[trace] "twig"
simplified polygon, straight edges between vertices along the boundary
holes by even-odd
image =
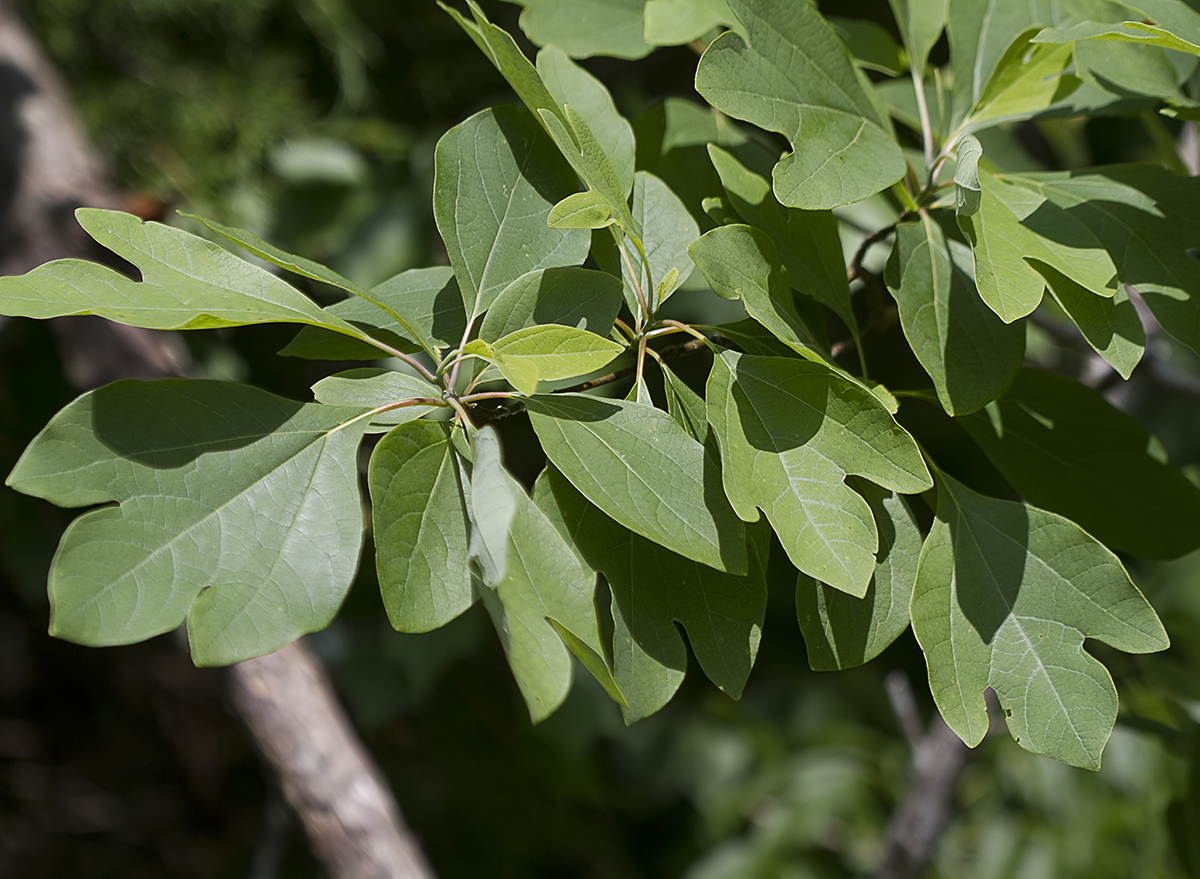
[[[867,236],[860,244],[850,264],[847,275],[849,281],[857,280],[863,273],[862,264],[867,252],[873,245],[882,241],[894,232],[897,226],[910,215],[906,212],[899,217],[891,224]]]
[[[918,879],[923,873],[938,839],[948,821],[958,780],[971,752],[936,712],[927,730],[922,733],[910,685],[903,672],[892,672],[885,683],[900,726],[912,745],[909,788],[891,817],[879,866],[872,879]]]

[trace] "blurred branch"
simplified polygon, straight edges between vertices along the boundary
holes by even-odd
[[[228,677],[232,701],[259,749],[279,777],[282,790],[308,832],[314,852],[334,879],[425,879],[433,876],[381,775],[351,727],[318,660],[302,644],[293,644],[274,654],[231,667]],[[22,273],[52,259],[80,257],[104,260],[106,254],[74,223],[73,210],[79,206],[120,207],[123,203],[77,126],[64,86],[5,0],[0,0],[0,274]],[[88,316],[50,321],[68,380],[81,391],[124,377],[155,378],[185,374],[189,367],[187,350],[176,335],[123,326]],[[269,864],[269,852],[262,853],[261,866]]]
[[[903,672],[893,671],[886,680],[886,688],[900,727],[912,745],[909,786],[902,801],[898,805],[890,820],[879,866],[872,879],[916,879],[923,874],[936,843],[949,818],[960,775],[970,755],[970,750],[935,711],[927,730],[921,731],[918,711],[908,678]]]

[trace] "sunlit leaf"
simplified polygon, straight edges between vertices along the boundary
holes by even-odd
[[[731,32],[720,36],[706,51],[697,70],[696,88],[715,108],[787,137],[794,149],[777,164],[773,173],[775,194],[784,205],[813,210],[826,209],[859,201],[896,183],[905,173],[905,163],[885,112],[875,99],[844,46],[814,7],[804,2],[781,3],[776,0],[731,0],[730,7],[747,28],[748,40]]]
[[[1083,650],[1084,638],[1096,639],[1126,652],[1141,653],[1165,649],[1169,645],[1162,624],[1114,555],[1070,520],[1036,508],[979,495],[944,474],[939,474],[936,519],[922,549],[911,610],[913,630],[926,655],[932,694],[943,719],[971,747],[981,742],[989,726],[983,691],[991,686],[1005,711],[1009,730],[1022,747],[1080,767],[1096,769],[1117,714],[1117,693],[1107,669]]]

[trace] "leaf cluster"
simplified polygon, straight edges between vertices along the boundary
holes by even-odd
[[[265,653],[332,620],[354,576],[365,531],[355,460],[362,437],[375,433],[367,475],[376,568],[390,623],[402,633],[435,630],[480,600],[490,616],[533,720],[545,719],[565,700],[578,661],[632,721],[661,709],[685,678],[688,643],[706,676],[729,696],[740,696],[761,643],[769,564],[794,569],[797,615],[814,669],[842,669],[872,660],[910,625],[927,658],[931,693],[946,722],[971,746],[988,731],[984,690],[996,691],[1014,737],[1026,749],[1094,769],[1118,713],[1110,672],[1082,647],[1089,638],[1133,654],[1165,649],[1166,632],[1116,554],[1169,559],[1200,546],[1200,496],[1144,429],[1084,384],[1023,366],[1027,318],[1051,300],[1116,374],[1127,379],[1145,353],[1139,298],[1166,332],[1200,352],[1198,182],[1156,165],[1122,165],[1049,172],[1011,171],[989,146],[1015,123],[1044,117],[1154,110],[1186,117],[1197,107],[1185,84],[1195,73],[1200,16],[1177,0],[1138,5],[918,0],[892,2],[903,46],[864,24],[829,19],[804,0],[594,2],[580,16],[549,0],[525,0],[522,28],[541,49],[533,61],[473,3],[448,11],[522,103],[488,108],[452,127],[436,144],[433,210],[450,265],[411,270],[370,289],[238,229],[200,221],[256,263],[181,230],[107,211],[80,210],[83,228],[138,269],[139,279],[73,259],[0,280],[0,313],[43,319],[82,312],[155,329],[202,329],[264,323],[299,324],[285,356],[369,364],[318,381],[312,403],[294,403],[250,387],[201,381],[121,382],[83,396],[53,418],[7,479],[17,490],[85,511],[65,534],[49,576],[53,633],[86,644],[128,643],[186,624],[194,660],[218,665]],[[628,122],[602,83],[574,59],[600,54],[637,58],[664,44],[702,47],[694,83],[709,107],[676,100]],[[906,427],[901,407],[934,407],[960,425],[1012,491],[994,498],[950,474]],[[530,489],[506,470],[495,419],[527,416],[548,463]],[[912,388],[868,371],[870,346],[895,323],[927,380]],[[321,308],[260,262],[345,292],[344,301]],[[703,387],[685,382],[667,362],[700,351],[711,365]],[[707,296],[735,317],[710,326],[691,317]],[[945,31],[951,60],[932,68],[929,52]],[[869,255],[890,246],[882,271]]]

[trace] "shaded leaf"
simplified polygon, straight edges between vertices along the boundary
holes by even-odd
[[[564,105],[570,105],[587,123],[604,153],[612,163],[623,193],[628,193],[634,178],[635,141],[632,126],[617,110],[608,89],[597,79],[570,59],[558,46],[550,45],[538,52],[536,68],[550,94],[554,98],[561,118]]]
[[[513,282],[496,299],[481,323],[478,333],[481,339],[491,342],[518,330],[541,324],[557,324],[582,329],[605,337],[612,328],[622,300],[620,281],[608,273],[572,267],[532,271]]]
[[[692,438],[703,444],[707,441],[709,434],[705,401],[664,364],[659,364],[664,380],[664,390],[669,414]]]
[[[818,582],[803,573],[798,576],[796,596],[798,621],[805,640],[810,667],[817,671],[839,670],[864,664],[884,651],[909,625],[909,605],[915,583],[918,559],[922,544],[922,535],[910,510],[901,497],[862,480],[853,479],[852,484],[870,506],[879,536],[874,573],[863,598],[857,598]]]
[[[527,401],[531,421],[549,459],[587,499],[630,530],[697,562],[731,573],[746,572],[745,530],[724,497],[714,463],[707,457],[703,446],[680,428],[665,412],[642,404],[565,394],[533,397]]]
[[[1036,508],[979,495],[944,474],[939,474],[936,519],[921,552],[911,611],[913,630],[926,655],[933,698],[947,724],[971,747],[980,743],[989,726],[983,691],[992,686],[1006,711],[1009,730],[1024,748],[1080,767],[1096,769],[1117,714],[1117,694],[1107,670],[1083,650],[1084,638],[1094,638],[1125,652],[1142,653],[1165,649],[1169,642],[1157,617],[1115,556],[1071,521]]]
[[[794,565],[822,582],[861,598],[874,571],[878,538],[873,518],[867,502],[844,482],[847,475],[858,475],[903,494],[925,491],[932,483],[914,440],[897,424],[879,399],[860,385],[835,373],[829,366],[801,359],[760,357],[724,352],[716,359],[707,385],[708,417],[720,445],[723,485],[736,513],[746,522],[757,521],[762,508]]]
[[[927,62],[929,53],[941,33],[946,20],[950,0],[889,0],[892,9],[910,59],[910,65],[916,71],[918,76],[922,76]]]
[[[414,316],[410,323],[436,347],[444,348],[458,345],[466,326],[462,295],[451,268],[438,266],[405,271],[372,288],[371,295],[399,313]],[[279,354],[309,359],[344,360],[376,360],[385,355],[376,347],[353,338],[316,327],[305,326]],[[416,340],[408,336],[406,330],[369,302],[357,297],[351,297],[323,309],[326,313],[350,324],[404,353],[415,353],[421,348]]]
[[[971,252],[957,241],[947,240],[940,227],[927,215],[912,223],[902,223],[897,227],[895,245],[884,276],[889,290],[897,303],[901,326],[911,349],[932,380],[943,408],[951,415],[968,414],[1004,393],[1021,366],[1025,349],[1025,327],[1005,323],[982,302],[973,284]]]
[[[362,409],[295,403],[248,386],[212,381],[163,380],[154,382],[120,381],[81,396],[61,411],[28,447],[6,482],[15,489],[67,507],[107,505],[84,513],[67,529],[50,568],[51,635],[94,646],[132,643],[174,629],[187,620],[192,657],[199,666],[228,664],[274,651],[303,634],[328,626],[348,591],[358,565],[364,528],[354,455],[366,423]]]
[[[1075,325],[1089,345],[1127,381],[1141,359],[1145,348],[1145,332],[1137,311],[1123,286],[1118,288],[1111,299],[1097,296],[1049,266],[1040,266],[1039,270],[1055,300]]]
[[[1186,4],[1177,0],[1134,0],[1126,5],[1130,20],[1115,22],[1084,21],[1069,27],[1044,30],[1035,36],[1038,43],[1067,44],[1083,40],[1096,40],[1129,42],[1200,55],[1200,14]]]
[[[1002,122],[1030,118],[1066,98],[1080,86],[1080,80],[1069,72],[1073,59],[1070,47],[1031,42],[1040,29],[1035,26],[1025,30],[1014,39],[997,61],[994,69],[963,123],[963,130],[972,131]]]
[[[798,290],[815,298],[833,310],[856,337],[858,328],[851,302],[845,262],[836,222],[830,211],[807,211],[783,207],[775,198],[766,180],[745,167],[731,154],[716,146],[710,146],[708,151],[732,206],[746,223],[770,235],[787,270],[789,283]]]
[[[581,264],[591,243],[587,231],[549,229],[546,222],[552,206],[578,188],[571,170],[557,155],[553,145],[529,114],[509,105],[483,111],[451,129],[438,142],[435,155],[434,213],[470,317],[481,315],[505,286],[533,269]]]
[[[499,439],[493,427],[488,425],[475,432],[470,439],[473,458],[470,482],[470,502],[468,509],[471,524],[468,557],[477,564],[484,584],[493,588],[506,576],[509,533],[518,504],[517,494],[523,494],[502,465]]]
[[[642,58],[654,49],[644,39],[643,0],[507,0],[525,7],[520,19],[521,28],[533,43],[540,45],[555,44],[572,57],[584,58],[600,54],[629,59]]]
[[[377,569],[382,599],[393,627],[402,632],[423,632],[441,627],[470,607],[474,600],[468,556],[469,530],[465,478],[448,437],[448,425],[417,420],[394,428],[379,443],[372,454],[367,475],[372,502]]]
[[[674,622],[684,625],[688,639],[705,674],[726,694],[739,699],[757,653],[766,604],[765,549],[752,540],[748,549],[749,569],[745,576],[736,576],[696,563],[627,530],[587,501],[557,470],[550,468],[540,480],[535,496],[542,507],[556,510],[550,517],[560,525],[588,564],[605,575],[611,589],[614,626],[612,649],[614,679],[627,703],[621,708],[628,723],[653,713],[668,702],[686,674],[687,650]]]
[[[538,114],[560,151],[592,193],[606,202],[616,222],[627,234],[640,239],[642,231],[631,214],[626,198],[626,190],[612,162],[584,119],[569,105],[557,113],[539,109]]]
[[[688,252],[714,292],[726,299],[740,298],[747,312],[791,348],[806,356],[818,358],[824,349],[821,338],[809,326],[796,309],[786,272],[782,265],[773,241],[761,230],[745,225],[727,225],[710,231],[691,245]]]
[[[819,13],[808,2],[780,3],[775,0],[731,0],[730,7],[747,28],[748,41],[731,32],[721,36],[707,49],[697,69],[696,88],[715,108],[787,137],[794,149],[776,165],[773,175],[775,192],[782,204],[816,211],[859,201],[896,183],[905,173],[904,159],[885,113],[874,98],[848,52]]]
[[[892,76],[898,76],[907,66],[901,55],[899,47],[890,32],[876,21],[828,16],[827,20],[837,36],[844,43],[857,64],[862,68],[876,71]]]
[[[1111,548],[1145,558],[1174,558],[1200,546],[1200,493],[1177,468],[1170,464],[1157,442],[1138,422],[1113,407],[1099,393],[1072,380],[1039,370],[1023,369],[1011,390],[984,413],[978,413],[960,422],[1013,487],[1032,504],[1070,518]]]

